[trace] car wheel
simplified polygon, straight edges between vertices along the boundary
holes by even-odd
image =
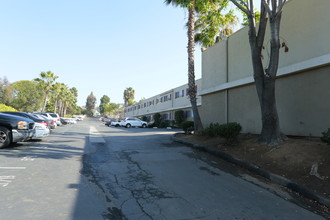
[[[146,128],[147,126],[148,125],[144,124],[143,123],[142,128]]]
[[[126,126],[126,128],[130,128],[131,126],[132,125],[128,123]]]
[[[8,129],[4,127],[0,127],[0,148],[2,148],[6,147],[10,144],[11,140],[10,139],[10,135],[9,135],[10,133]]]
[[[117,124],[116,123],[115,127],[119,127],[121,125]]]

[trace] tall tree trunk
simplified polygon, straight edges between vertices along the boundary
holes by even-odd
[[[41,112],[44,112],[47,104],[49,92],[49,91],[48,89],[45,93],[45,97],[43,105]]]
[[[275,86],[276,77],[278,69],[279,61],[279,53],[280,45],[279,36],[281,15],[280,13],[277,17],[271,17],[270,22],[270,28],[271,36],[270,43],[271,47],[270,58],[270,62],[268,67],[265,72],[263,83],[262,106],[262,129],[261,136],[259,140],[262,143],[268,144],[270,146],[275,146],[280,144],[284,141],[280,131],[280,126],[278,114],[276,105]]]
[[[265,17],[262,25],[260,22],[258,36],[250,30],[250,43],[252,54],[252,58],[254,73],[254,77],[258,96],[261,109],[262,127],[261,134],[259,138],[259,143],[266,144],[269,146],[275,146],[280,144],[284,141],[280,131],[280,127],[278,114],[276,104],[275,88],[275,84],[279,61],[279,51],[280,47],[279,36],[279,26],[281,17],[279,14],[275,19],[271,18],[270,23],[271,39],[270,41],[271,45],[270,60],[268,68],[264,70],[261,57],[262,45],[260,42],[263,42],[266,26],[264,25],[267,19]],[[259,30],[262,28],[263,30]]]
[[[188,78],[189,96],[192,107],[193,114],[194,120],[194,128],[195,132],[199,132],[199,131],[203,130],[203,128],[201,120],[197,106],[197,100],[196,96],[197,92],[195,82],[195,78],[194,57],[194,49],[195,45],[194,40],[194,28],[195,18],[194,20],[195,14],[195,8],[193,7],[195,4],[195,0],[191,0],[193,6],[189,6],[188,31],[188,48],[187,46],[188,54]]]
[[[57,108],[58,100],[56,99],[54,103],[54,113],[57,113]]]

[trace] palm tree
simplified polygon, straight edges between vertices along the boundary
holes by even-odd
[[[234,28],[238,22],[238,18],[234,15],[234,11],[231,10],[225,14],[221,13],[227,8],[228,4],[228,0],[216,0],[202,8],[199,12],[197,16],[197,20],[195,22],[195,28],[196,32],[195,37],[195,42],[201,44],[205,48],[209,47],[221,40],[223,40],[229,36],[234,32]]]
[[[188,19],[188,44],[187,48],[188,54],[188,78],[189,96],[192,107],[192,109],[194,117],[194,128],[195,132],[200,132],[203,128],[201,120],[197,106],[197,97],[196,99],[197,92],[195,82],[195,72],[194,57],[195,45],[194,41],[195,17],[195,10],[197,7],[196,1],[199,3],[203,2],[203,0],[169,0],[165,0],[165,3],[186,8],[188,8],[188,14],[189,12]]]
[[[54,103],[54,113],[57,113],[58,111],[58,106],[60,102],[60,94],[62,87],[62,83],[56,82],[58,83],[55,83],[52,87],[52,97],[51,99]]]
[[[129,87],[125,89],[124,92],[124,97],[123,97],[124,99],[125,107],[134,104],[135,91],[134,90],[132,87]]]
[[[41,87],[45,94],[43,106],[41,110],[41,112],[44,112],[46,106],[48,101],[50,91],[51,91],[52,86],[57,78],[59,77],[55,75],[55,74],[50,71],[46,72],[41,72],[40,74],[40,78],[37,78],[33,80],[37,82],[38,82],[40,87]]]

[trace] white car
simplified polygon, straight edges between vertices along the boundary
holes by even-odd
[[[56,121],[57,126],[61,126],[62,124],[60,120],[60,116],[56,113],[45,113],[48,114]]]
[[[120,126],[129,128],[132,127],[139,127],[146,128],[148,124],[148,123],[137,118],[129,117],[128,118],[124,118],[124,119],[120,121]]]
[[[32,138],[33,139],[39,139],[49,136],[50,132],[50,129],[46,125],[39,123],[35,122],[35,124],[34,128],[35,132]]]
[[[111,126],[119,127],[120,125],[120,121],[116,121],[118,120],[114,121],[111,121]]]

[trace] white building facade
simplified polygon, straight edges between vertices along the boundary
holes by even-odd
[[[124,113],[125,117],[138,117],[140,118],[144,116],[148,117],[148,121],[153,121],[153,115],[157,113],[161,114],[163,120],[174,120],[175,112],[179,110],[184,110],[185,120],[193,120],[193,115],[190,102],[189,95],[189,91],[188,84],[180,86],[144,100],[131,106],[125,107]],[[195,83],[197,87],[197,94],[201,89],[201,79],[197,79]],[[201,97],[197,95],[197,106],[200,107],[201,105]]]

